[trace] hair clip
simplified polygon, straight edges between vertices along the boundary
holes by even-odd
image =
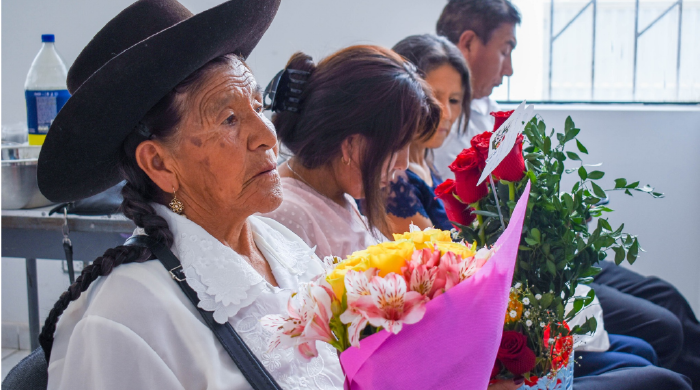
[[[145,137],[150,139],[152,135],[151,131],[147,125],[141,122],[139,122],[136,126],[136,132],[141,135]]]
[[[283,69],[273,78],[265,89],[263,100],[264,108],[276,112],[288,111],[299,112],[300,97],[311,73],[307,71],[303,71],[294,69]]]

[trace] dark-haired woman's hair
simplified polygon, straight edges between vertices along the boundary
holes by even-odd
[[[121,205],[122,212],[138,226],[144,229],[147,235],[163,242],[169,247],[173,244],[173,236],[166,221],[156,213],[150,202],[167,204],[166,195],[146,174],[138,165],[135,159],[135,151],[138,144],[147,138],[135,132],[124,142],[121,152],[120,170],[126,182],[122,190],[123,201]],[[116,267],[122,264],[145,261],[153,258],[149,249],[139,247],[122,245],[110,249],[83,269],[82,273],[75,281],[60,297],[50,312],[39,336],[39,341],[49,363],[57,321],[71,302],[79,298],[82,292],[86,291],[92,282],[100,276],[106,276]],[[236,56],[226,54],[211,61],[190,75],[157,103],[140,121],[140,125],[148,128],[152,138],[167,142],[176,136],[178,124],[182,121],[184,98],[197,88],[213,70],[230,63]]]
[[[409,36],[397,43],[392,49],[397,53],[405,58],[414,64],[423,77],[435,69],[446,64],[451,66],[460,74],[462,81],[462,86],[464,93],[462,101],[462,113],[459,118],[458,125],[458,131],[465,131],[469,118],[471,99],[471,95],[470,76],[466,61],[461,52],[457,47],[444,37],[441,37],[430,34]]]
[[[281,111],[272,118],[280,141],[293,153],[296,160],[309,170],[329,164],[341,154],[341,145],[346,138],[355,134],[361,135],[368,141],[359,162],[364,193],[363,211],[371,226],[386,232],[386,215],[381,187],[382,164],[416,137],[429,138],[435,131],[440,121],[440,106],[433,97],[429,87],[416,72],[414,66],[391,50],[375,46],[352,46],[335,53],[315,65],[311,57],[302,53],[293,54],[287,65],[287,69],[311,72],[300,98],[299,112]]]

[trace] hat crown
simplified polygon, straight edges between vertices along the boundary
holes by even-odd
[[[92,39],[77,57],[67,74],[67,88],[73,95],[87,79],[105,64],[122,52],[141,41],[193,16],[191,12],[176,0],[139,0],[122,11],[105,25]]]

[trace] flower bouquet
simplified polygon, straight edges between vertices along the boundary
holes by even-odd
[[[576,138],[580,131],[568,117],[562,133],[548,132],[544,122],[532,114],[525,117],[520,107],[514,115],[521,114],[518,118],[509,118],[513,111],[492,113],[496,118],[494,132],[485,132],[471,139],[472,148],[464,149],[449,168],[455,173],[455,179],[446,181],[435,194],[444,201],[450,221],[459,229],[458,237],[481,246],[496,242],[510,223],[516,203],[528,183],[532,184],[508,305],[505,315],[502,340],[492,373],[491,379],[525,378],[526,385],[535,388],[565,388],[571,385],[571,375],[561,375],[572,370],[573,336],[595,332],[597,325],[594,317],[570,328],[567,323],[595,298],[593,289],[584,296],[575,296],[577,284],[589,284],[601,269],[595,266],[611,251],[618,266],[625,259],[632,265],[641,249],[637,237],[624,232],[624,224],[615,230],[602,215],[614,211],[606,207],[606,191],[620,190],[632,196],[632,191],[647,193],[654,197],[663,197],[651,187],[619,178],[614,181],[614,188],[605,191],[598,182],[606,174],[582,163],[580,154],[588,154],[586,147]],[[501,161],[493,171],[484,172],[499,145],[510,136],[513,147],[501,154]],[[576,174],[579,178],[568,193],[560,186],[563,174]],[[598,217],[596,228],[591,232],[588,228],[589,219]],[[565,150],[575,140],[576,151]],[[568,302],[573,309],[565,311]],[[568,169],[564,166],[567,159],[570,164]]]
[[[503,314],[506,308],[527,200],[528,189],[524,187],[521,201],[514,210],[510,226],[491,248],[478,248],[475,244],[452,242],[451,232],[432,229],[413,229],[407,233],[394,236],[394,241],[382,243],[354,253],[344,260],[326,258],[327,272],[308,284],[290,298],[287,314],[263,316],[262,326],[272,334],[268,348],[294,348],[301,356],[310,359],[317,355],[316,342],[326,342],[340,351],[340,361],[346,376],[345,389],[438,388],[483,389],[487,387],[502,332]]]

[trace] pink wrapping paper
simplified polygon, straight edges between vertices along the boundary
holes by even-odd
[[[482,269],[473,276],[428,303],[424,318],[418,323],[404,326],[400,333],[396,335],[383,331],[362,340],[360,349],[352,347],[342,353],[340,357],[341,364],[346,375],[345,390],[393,389],[468,389],[483,390],[487,388],[501,338],[504,320],[530,189],[529,182],[512,215],[509,226],[496,243],[498,250]]]

